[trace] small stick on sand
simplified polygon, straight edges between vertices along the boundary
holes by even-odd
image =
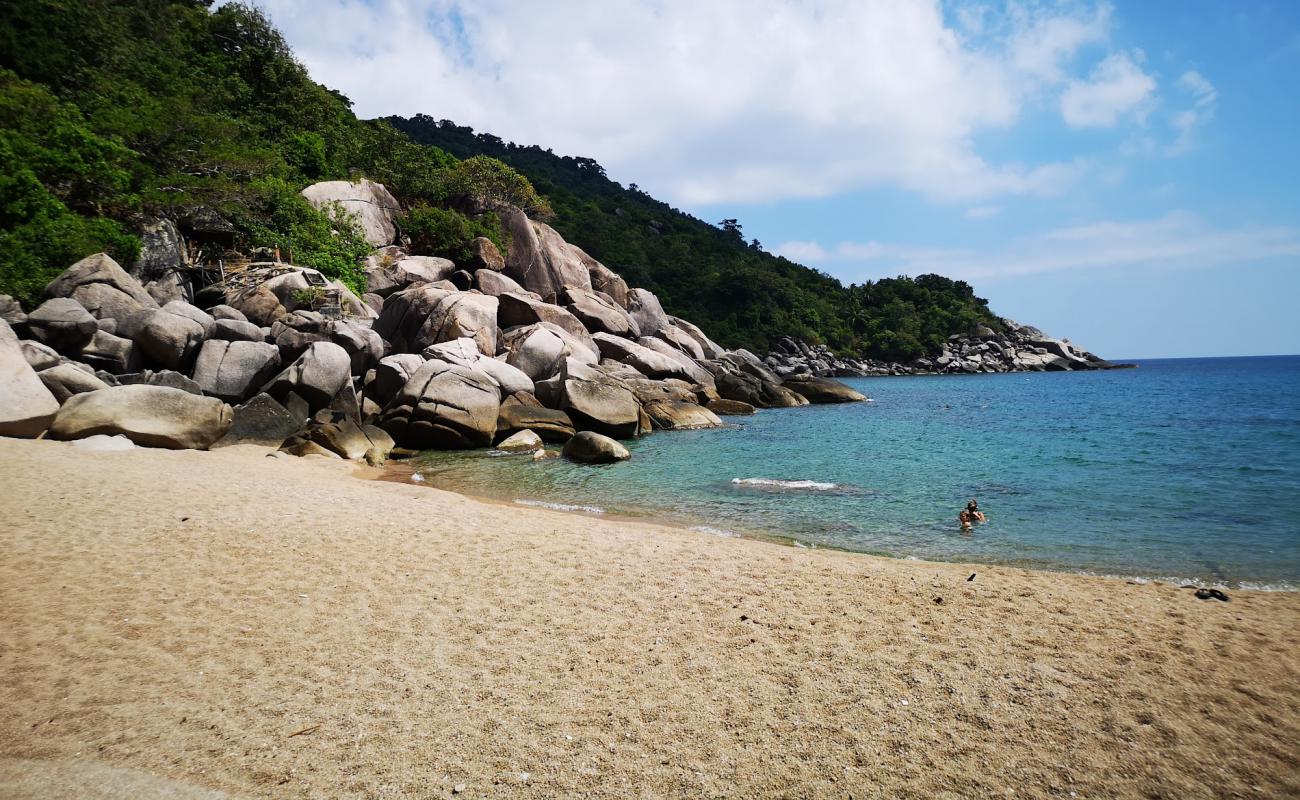
[[[301,735],[307,735],[313,733],[321,727],[321,724],[316,724],[302,729],[288,735],[286,738],[290,738]]]

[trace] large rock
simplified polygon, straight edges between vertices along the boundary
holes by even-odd
[[[658,400],[645,404],[644,409],[656,429],[679,430],[714,428],[722,425],[721,420],[711,411],[694,403],[672,400]]]
[[[707,372],[687,359],[679,360],[668,354],[661,353],[635,342],[605,333],[597,333],[593,337],[596,341],[603,357],[629,365],[648,377],[658,379],[676,378],[693,382],[709,378]]]
[[[334,181],[316,183],[302,190],[302,194],[315,208],[324,210],[332,216],[340,210],[354,217],[358,223],[367,242],[376,247],[381,247],[391,244],[396,236],[395,219],[401,215],[400,204],[383,185],[364,179],[358,182]]]
[[[572,337],[583,343],[593,352],[597,350],[590,333],[582,322],[569,311],[555,304],[544,302],[531,295],[512,293],[505,293],[499,296],[498,323],[503,328],[532,325],[541,322],[548,323],[563,329]]]
[[[797,393],[774,382],[765,380],[744,372],[732,372],[723,370],[719,372],[715,377],[717,391],[721,398],[743,402],[758,408],[792,407],[805,405],[809,402]]]
[[[607,267],[593,259],[588,265],[589,277],[593,289],[607,295],[622,308],[627,308],[629,287],[621,277]]]
[[[438,300],[413,340],[414,349],[421,350],[430,345],[461,338],[470,338],[475,342],[480,352],[488,356],[495,355],[497,348],[497,320],[498,302],[497,298],[473,292],[454,292],[446,295]]]
[[[570,359],[593,365],[599,361],[599,355],[593,339],[590,347],[560,327],[546,323],[537,323],[529,326],[514,328],[506,332],[504,337],[507,354],[506,362],[520,370],[535,382],[548,379],[558,375],[566,361]]]
[[[189,366],[204,340],[204,329],[202,324],[188,317],[162,310],[153,313],[144,325],[134,336],[134,340],[147,360],[169,369],[183,370]]]
[[[392,347],[394,353],[409,353],[418,352],[433,342],[419,344],[422,330],[431,313],[441,300],[453,292],[427,284],[419,284],[387,297],[382,310],[372,329]]]
[[[341,421],[328,423],[315,427],[310,434],[310,440],[345,459],[352,460],[362,459],[373,446],[369,438],[359,425],[353,420],[345,418]]]
[[[6,321],[0,319],[0,436],[31,438],[38,436],[47,428],[59,409],[59,403],[27,361],[16,335]]]
[[[682,379],[695,383],[711,386],[713,382],[712,374],[698,363],[689,355],[656,336],[657,337],[642,337],[637,340],[637,344],[672,360],[679,365],[688,377]]]
[[[91,341],[99,329],[95,318],[74,299],[58,297],[45,301],[27,317],[28,330],[35,339],[48,345],[61,353],[75,353]]]
[[[632,438],[638,434],[641,413],[640,404],[630,389],[608,377],[591,371],[583,375],[571,375],[563,381],[564,393],[562,401],[564,409],[577,429],[593,431],[616,438]]]
[[[455,264],[448,259],[428,256],[402,256],[395,258],[390,254],[385,253],[367,258],[366,273],[367,281],[366,292],[385,297],[418,282],[431,283],[447,279],[456,269]]]
[[[658,340],[687,356],[694,361],[700,361],[717,356],[706,356],[704,349],[698,340],[670,320],[669,324],[661,328],[655,335]]]
[[[478,349],[474,340],[469,338],[461,338],[433,345],[425,349],[422,354],[425,358],[441,360],[449,364],[470,367],[485,374],[498,385],[504,397],[521,392],[531,393],[534,389],[533,381],[524,372],[500,359],[484,356]]]
[[[741,401],[724,399],[711,400],[706,407],[717,415],[753,415],[755,412],[755,406]]]
[[[0,294],[0,319],[9,324],[17,333],[26,329],[27,315],[23,310],[20,303],[11,296]]]
[[[473,278],[473,286],[484,294],[495,297],[508,293],[518,294],[528,296],[528,292],[514,280],[500,272],[487,269],[480,269],[475,272]],[[539,300],[541,298],[534,295]]]
[[[299,431],[306,423],[306,415],[296,415],[267,394],[258,394],[244,404],[235,408],[233,414],[233,423],[227,434],[213,444],[213,448],[244,444],[278,448],[285,440]]]
[[[312,280],[323,281],[325,289],[337,291],[342,312],[349,316],[370,319],[376,318],[377,313],[341,282],[327,279],[317,270],[292,266],[287,264],[270,262],[251,265],[239,274],[239,280],[207,288],[199,294],[207,298],[206,302],[225,304],[239,311],[251,322],[260,326],[270,326],[287,314],[301,307],[300,299],[308,288],[317,284],[309,282],[308,275],[313,276]]]
[[[61,405],[74,395],[109,388],[107,384],[93,374],[70,364],[61,364],[42,371],[37,375]]]
[[[500,272],[505,269],[505,260],[494,242],[488,238],[479,236],[475,238],[471,244],[471,258],[470,267]]]
[[[864,401],[866,396],[839,381],[833,379],[802,375],[788,377],[783,381],[782,385],[805,397],[810,403],[822,404]]]
[[[205,339],[212,337],[216,322],[215,318],[210,314],[185,301],[179,300],[174,300],[166,303],[161,309],[167,312],[188,318],[200,324],[203,329],[203,335]]]
[[[703,353],[703,357],[707,359],[714,359],[722,356],[725,350],[710,339],[699,327],[688,321],[677,317],[669,317],[669,321],[673,327],[680,330],[688,335],[698,343]]]
[[[584,463],[611,463],[629,459],[632,455],[622,444],[608,437],[589,431],[582,431],[569,440],[563,448],[563,455],[572,460]]]
[[[280,367],[280,351],[275,345],[259,342],[214,340],[204,342],[196,362],[193,377],[204,393],[231,403],[242,402],[274,375]]]
[[[329,340],[329,333],[331,322],[318,312],[304,309],[299,309],[280,318],[270,329],[271,337],[280,351],[281,360],[287,363],[296,359],[313,343]]]
[[[285,271],[267,278],[260,288],[274,295],[286,312],[291,312],[302,308],[302,292],[315,284],[308,277],[314,275],[313,280],[325,282],[324,289],[338,293],[341,311],[350,316],[371,319],[375,318],[376,313],[345,285],[336,280],[329,279],[317,270],[298,267],[292,267]],[[248,316],[250,320],[262,325],[270,325],[275,319],[258,320],[242,306],[236,306]],[[287,265],[272,265],[284,269]]]
[[[349,355],[352,374],[358,376],[363,375],[385,355],[385,347],[382,338],[370,327],[344,321],[335,321],[328,328],[329,340],[341,346]]]
[[[351,372],[349,356],[343,348],[331,342],[318,342],[311,345],[302,355],[268,383],[262,390],[282,403],[291,391],[305,400],[313,411],[326,407],[349,381]]]
[[[129,339],[101,331],[97,331],[89,343],[80,351],[79,358],[90,365],[116,375],[138,371],[142,362],[142,356],[139,348]]]
[[[505,399],[500,408],[497,423],[497,438],[502,439],[526,430],[532,430],[546,442],[565,442],[574,435],[575,429],[571,420],[565,412],[544,407],[529,395],[519,394]]]
[[[418,354],[405,353],[387,356],[381,359],[375,367],[374,378],[365,386],[365,394],[380,407],[386,406],[401,390],[416,371],[424,364],[426,359]]]
[[[157,308],[158,304],[138,281],[121,268],[111,257],[104,253],[97,253],[75,263],[45,287],[46,298],[70,298],[75,300],[96,318],[105,319],[117,319],[143,308]]]
[[[219,304],[207,310],[216,321],[229,320],[241,322],[249,322],[248,318],[243,313],[229,305]]]
[[[260,342],[264,340],[263,329],[251,322],[232,319],[216,319],[210,338],[234,341]]]
[[[668,323],[668,318],[656,296],[648,290],[639,288],[629,290],[627,305],[628,313],[638,324],[641,336],[653,336]]]
[[[140,372],[124,374],[116,376],[117,385],[146,385],[177,389],[198,396],[204,394],[197,382],[181,373],[170,370],[153,371],[149,370],[144,370]]]
[[[173,221],[164,218],[148,220],[142,227],[140,237],[141,249],[137,258],[130,268],[130,274],[142,284],[161,279],[169,273],[176,271],[186,262],[186,255],[180,231]]]
[[[537,293],[547,302],[554,303],[566,287],[592,288],[587,264],[592,259],[579,249],[570,245],[555,231],[543,223],[530,219],[519,209],[511,207],[499,212],[502,222],[511,240],[505,259],[505,271],[528,290]]]
[[[136,385],[114,387],[76,395],[68,400],[58,412],[50,429],[50,437],[60,439],[77,439],[98,434],[123,434],[138,445],[176,449],[206,449],[226,433],[233,421],[232,409],[221,400],[193,395],[180,390],[155,386]]]
[[[501,402],[500,390],[487,376],[468,367],[450,366],[443,362],[429,361],[417,371],[399,393],[383,416],[380,427],[391,435],[398,445],[413,449],[459,449],[485,447],[492,444]]]
[[[640,328],[627,311],[616,303],[607,295],[591,290],[570,287],[564,290],[564,297],[569,311],[581,321],[592,334],[602,332],[626,338],[635,339],[640,336]]]
[[[62,359],[55,350],[47,345],[31,340],[22,340],[17,343],[25,359],[32,369],[38,372],[60,364]]]

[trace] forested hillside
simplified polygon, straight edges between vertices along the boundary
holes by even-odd
[[[745,239],[736,220],[716,225],[686,215],[636,189],[610,181],[596,162],[514,145],[429,116],[364,122],[353,115],[349,99],[314,82],[261,12],[247,6],[178,0],[9,0],[0,6],[0,289],[30,304],[51,277],[86,254],[104,249],[125,264],[136,256],[140,226],[157,215],[179,220],[213,213],[231,225],[236,248],[280,247],[295,259],[354,285],[360,281],[358,262],[369,250],[356,231],[333,224],[298,194],[316,180],[370,178],[385,184],[410,212],[402,229],[418,252],[456,257],[476,234],[506,242],[492,214],[470,214],[463,197],[490,184],[552,223],[562,234],[635,284],[656,291],[668,312],[693,320],[724,344],[763,350],[778,336],[789,335],[827,344],[841,352],[899,359],[936,351],[947,335],[997,321],[968,285],[932,275],[845,287],[825,274],[769,254]],[[489,158],[500,159],[531,180],[532,184]]]
[[[904,360],[938,349],[949,334],[966,332],[979,323],[999,328],[996,318],[968,284],[934,275],[883,280],[845,287],[833,277],[761,250],[760,243],[744,239],[742,221],[724,220],[713,225],[673,208],[632,186],[625,188],[607,177],[603,168],[591,158],[558,156],[537,146],[520,146],[448,121],[420,115],[412,118],[390,117],[384,120],[419,142],[435,146],[459,158],[490,155],[521,171],[550,200],[556,215],[552,223],[564,236],[636,284],[652,289],[671,312],[698,322],[726,344],[761,347],[783,334],[827,344],[842,352]]]

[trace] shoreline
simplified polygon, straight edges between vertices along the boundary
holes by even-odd
[[[365,469],[374,471],[375,475],[357,476],[367,480],[377,480],[453,493],[475,501],[523,510],[534,508],[590,519],[594,518],[632,524],[647,524],[722,538],[765,542],[798,549],[819,550],[897,561],[977,567],[999,567],[1037,572],[1124,581],[1129,583],[1171,586],[1182,589],[1191,586],[1237,591],[1291,593],[1300,592],[1300,581],[1215,580],[1156,574],[1098,572],[1088,568],[1063,564],[1054,566],[991,561],[947,560],[869,551],[805,541],[781,532],[735,526],[724,529],[710,525],[707,518],[651,518],[649,510],[640,514],[541,498],[517,498],[514,492],[498,495],[468,491],[427,481],[410,481],[409,476],[420,470],[410,464],[417,458],[394,460],[382,467]],[[509,458],[527,458],[513,453]]]
[[[387,481],[359,480],[355,464],[322,459],[269,458],[262,448],[91,453],[65,443],[0,439],[0,475],[12,512],[0,536],[0,706],[0,783],[11,797],[95,796],[88,787],[119,787],[119,796],[229,797],[408,796],[542,796],[1007,796],[1286,796],[1300,792],[1293,755],[1300,746],[1300,594],[1234,590],[1230,602],[1197,599],[1174,587],[988,565],[964,566],[813,549],[479,501],[447,491]]]

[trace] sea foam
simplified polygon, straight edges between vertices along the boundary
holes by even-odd
[[[783,480],[752,477],[748,478],[733,478],[731,482],[736,485],[765,487],[779,489],[821,491],[827,491],[839,488],[838,484],[827,482],[821,482],[810,480]]]
[[[578,512],[596,514],[601,514],[605,513],[604,509],[594,506],[576,505],[527,499],[517,499],[513,501],[519,505],[542,508],[559,511],[570,512]]]

